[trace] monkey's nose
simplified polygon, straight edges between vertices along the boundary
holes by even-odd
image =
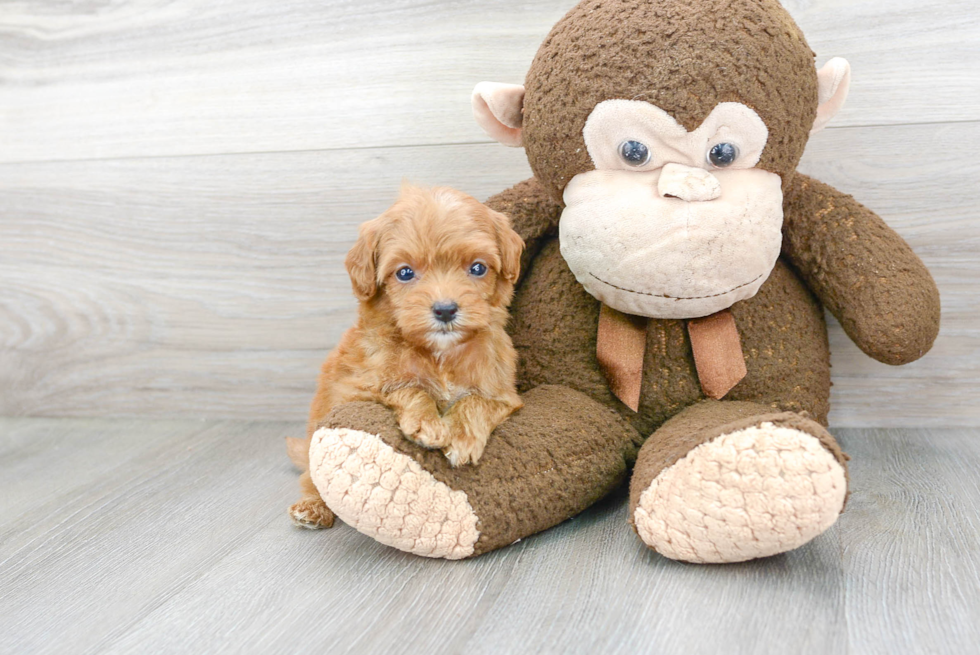
[[[458,305],[454,302],[450,301],[450,302],[441,301],[433,304],[432,309],[433,313],[438,320],[444,323],[449,323],[453,321],[458,311]]]
[[[661,197],[674,197],[688,202],[713,200],[721,196],[721,186],[719,181],[716,177],[706,170],[669,162],[662,168],[658,183],[658,191]]]

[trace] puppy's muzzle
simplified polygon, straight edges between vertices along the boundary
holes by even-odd
[[[452,322],[456,317],[458,310],[458,305],[454,302],[443,302],[436,302],[432,307],[432,311],[437,320],[447,324]]]

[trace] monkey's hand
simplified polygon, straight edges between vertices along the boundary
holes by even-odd
[[[819,181],[797,174],[784,204],[783,251],[824,305],[837,317],[846,333],[866,354],[882,362],[895,365],[915,361],[930,349],[938,333],[940,318],[940,302],[938,290],[926,267],[905,241],[879,217],[850,197]]]

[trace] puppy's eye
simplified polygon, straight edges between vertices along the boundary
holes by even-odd
[[[721,168],[729,166],[736,160],[739,154],[738,147],[730,143],[718,143],[709,150],[707,157],[709,163],[716,167]]]
[[[475,277],[483,277],[487,272],[487,267],[484,263],[480,262],[476,262],[471,265],[469,269],[469,273]]]
[[[651,157],[649,149],[646,145],[638,141],[632,140],[627,140],[620,145],[620,156],[628,166],[642,166],[649,162]]]
[[[396,271],[395,275],[397,279],[401,282],[408,282],[415,278],[415,272],[410,267],[406,266]]]

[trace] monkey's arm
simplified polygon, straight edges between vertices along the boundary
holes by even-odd
[[[556,234],[562,207],[551,198],[536,178],[530,178],[488,199],[486,203],[490,208],[510,216],[515,230],[525,242],[526,246],[521,259],[521,279],[526,272],[530,262],[539,250],[544,237]]]
[[[837,317],[848,336],[868,355],[882,362],[896,365],[915,361],[930,349],[938,333],[940,320],[940,301],[937,287],[926,267],[905,241],[878,216],[848,196],[819,181],[798,174],[784,201],[783,253],[793,264],[823,304]]]

